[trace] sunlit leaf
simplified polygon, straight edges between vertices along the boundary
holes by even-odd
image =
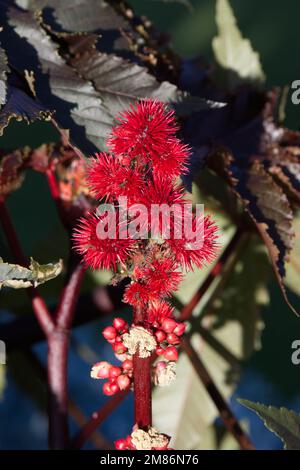
[[[262,419],[265,425],[269,430],[277,435],[282,441],[286,450],[300,450],[300,414],[282,407],[278,408],[271,406],[266,406],[262,404],[249,401],[250,400],[239,399],[238,401],[243,405],[252,410]]]
[[[0,287],[10,287],[16,289],[22,288],[35,287],[48,281],[56,277],[61,273],[63,266],[62,260],[56,263],[52,263],[41,265],[31,258],[31,262],[29,268],[27,268],[14,264],[4,263],[0,258]]]
[[[221,67],[227,71],[227,82],[231,88],[243,82],[250,83],[260,83],[264,81],[265,77],[260,62],[259,55],[253,49],[249,40],[243,38],[241,33],[238,28],[234,14],[230,5],[229,0],[217,0],[216,13],[216,19],[219,35],[213,39],[213,48],[216,60]]]

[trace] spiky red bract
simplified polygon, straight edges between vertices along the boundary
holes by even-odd
[[[200,216],[203,220],[203,237],[199,247],[194,247],[195,241],[195,236],[193,235],[188,236],[183,232],[182,238],[177,239],[171,238],[166,241],[174,254],[175,258],[186,270],[190,270],[195,266],[200,269],[214,260],[218,253],[218,228],[209,215],[204,217]],[[193,232],[195,230],[196,222],[195,218],[193,218],[192,225]]]
[[[171,206],[174,204],[181,204],[185,202],[184,195],[184,190],[182,186],[178,185],[167,179],[162,177],[158,177],[153,180],[149,180],[148,184],[143,195],[139,201],[144,204],[151,209],[151,204],[165,204]]]
[[[159,153],[153,153],[151,163],[153,169],[153,173],[155,177],[159,177],[167,179],[174,179],[187,172],[187,165],[190,153],[189,147],[176,138],[170,138],[167,143],[167,148],[163,151]]]
[[[99,153],[91,162],[88,168],[88,173],[87,180],[93,195],[98,199],[105,199],[111,202],[124,195],[130,199],[129,203],[132,203],[139,199],[144,183],[141,173],[133,168],[123,166],[117,158],[112,155],[105,153]]]
[[[184,190],[182,186],[174,183],[167,178],[158,177],[149,182],[146,190],[141,197],[141,203],[144,204],[148,211],[149,217],[149,231],[151,228],[151,235],[155,238],[161,236],[162,238],[169,237],[172,225],[182,222],[184,203],[188,201],[184,197]]]
[[[149,286],[143,284],[139,282],[133,282],[129,285],[128,285],[126,289],[123,298],[124,303],[128,303],[133,306],[136,306],[141,304],[145,304],[151,299],[152,295]]]
[[[165,105],[158,101],[147,99],[132,106],[119,117],[120,125],[113,128],[111,136],[108,140],[108,146],[116,155],[128,155],[132,158],[139,157],[145,161],[151,163],[153,154],[160,155],[164,150],[168,150],[167,142],[169,137],[174,135],[178,128],[175,122],[173,111],[167,111]]]
[[[157,327],[162,324],[162,323],[164,319],[172,317],[174,310],[173,308],[168,302],[164,301],[157,300],[157,301],[152,302],[149,306],[147,313],[147,321],[148,323],[153,325],[153,326]]]
[[[99,222],[99,219],[95,213],[91,213],[79,220],[79,224],[75,231],[73,236],[74,242],[74,246],[78,253],[83,256],[83,259],[86,265],[94,269],[116,269],[117,263],[124,263],[133,250],[134,249],[135,241],[128,238],[124,239],[118,238],[113,239],[109,238],[104,239],[100,239],[97,234],[97,226]]]
[[[171,295],[172,291],[176,291],[180,282],[182,278],[182,274],[178,271],[176,271],[177,266],[172,259],[168,258],[160,258],[162,259],[157,259],[148,264],[144,267],[140,269],[140,278],[145,285],[147,285],[151,294],[158,298],[167,296]]]

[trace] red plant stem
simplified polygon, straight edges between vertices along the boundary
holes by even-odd
[[[23,252],[13,225],[9,214],[6,207],[4,199],[0,197],[0,219],[10,248],[16,262],[25,267],[28,267],[28,261]],[[33,310],[40,325],[40,326],[46,336],[54,330],[54,322],[44,300],[43,299],[36,288],[29,288],[27,291],[31,298]]]
[[[70,229],[70,228],[69,224],[66,218],[66,214],[60,197],[60,193],[55,174],[54,169],[50,168],[46,170],[46,175],[51,196],[55,203],[60,219],[68,233]]]
[[[53,333],[48,337],[48,365],[47,369],[48,375],[48,404],[49,426],[49,448],[55,450],[66,449],[68,445],[68,413],[67,360],[68,354],[69,336],[66,331],[55,329]]]
[[[56,323],[58,327],[66,330],[70,329],[72,324],[74,313],[80,290],[81,285],[86,269],[84,265],[80,263],[80,261],[76,255],[71,254],[69,262],[69,272],[67,276],[66,284],[62,291],[59,303],[57,308],[56,315]]]
[[[147,430],[152,423],[152,401],[151,378],[151,365],[152,361],[151,356],[146,358],[141,358],[137,353],[133,355],[133,367],[134,389],[134,399],[135,421],[139,428]],[[145,309],[141,307],[135,307],[134,312],[133,321],[134,325],[144,326],[144,319]]]
[[[185,321],[189,319],[198,303],[205,294],[217,276],[220,275],[229,260],[231,256],[235,251],[239,245],[245,232],[240,228],[238,228],[235,234],[215,265],[205,280],[196,292],[191,299],[182,309],[179,318],[181,321]]]
[[[76,304],[82,280],[86,269],[79,263],[77,257],[71,255],[69,262],[69,271],[66,279],[66,283],[61,295],[60,301],[57,308],[56,315],[56,324],[54,332],[48,336],[48,380],[49,402],[49,445],[50,449],[63,449],[67,448],[69,435],[68,430],[68,386],[67,381],[68,359],[69,337]]]
[[[47,169],[46,174],[51,195],[55,201],[59,201],[60,199],[60,195],[59,190],[55,176],[54,172],[51,168]]]
[[[243,431],[237,419],[224,399],[219,391],[197,353],[191,344],[189,337],[185,336],[182,341],[181,346],[188,356],[195,370],[210,396],[218,410],[221,418],[228,431],[232,434],[243,450],[255,450],[254,446],[247,435]]]
[[[127,391],[122,391],[117,394],[106,401],[106,403],[97,411],[93,413],[90,419],[80,431],[76,434],[71,442],[70,447],[73,449],[78,449],[82,448],[85,443],[95,431],[100,424],[107,418],[124,399],[128,394],[130,390],[125,390]]]

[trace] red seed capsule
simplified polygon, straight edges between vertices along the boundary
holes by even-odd
[[[121,375],[121,371],[120,367],[115,366],[111,366],[110,370],[109,371],[109,377],[111,378],[115,378]]]
[[[106,382],[106,384],[105,382],[102,388],[103,392],[103,394],[107,396],[111,396],[114,395],[115,392],[111,389],[111,384],[110,382]]]
[[[112,392],[112,394],[115,394],[120,391],[120,389],[117,383],[113,382],[114,383],[110,383],[110,388]]]
[[[166,338],[166,334],[165,332],[161,330],[157,330],[155,333],[155,336],[158,343],[159,343],[163,342]]]
[[[174,333],[178,336],[182,336],[185,331],[186,327],[186,324],[184,323],[178,323],[176,327],[173,332]]]
[[[119,317],[115,318],[114,317],[113,323],[113,327],[117,330],[121,332],[128,329],[128,325],[126,321],[123,319]]]
[[[164,351],[164,357],[169,361],[177,361],[178,359],[178,352],[176,348],[177,347],[171,346]]]
[[[130,382],[131,382],[128,376],[126,375],[120,375],[117,379],[117,383],[120,389],[120,390],[124,390],[128,388],[130,386]]]
[[[163,347],[159,346],[156,348],[156,354],[159,356],[163,355],[165,351],[165,349]]]
[[[180,340],[177,335],[173,333],[169,333],[167,336],[167,342],[172,345],[178,345],[180,342]]]
[[[126,450],[127,448],[127,443],[125,439],[120,439],[116,440],[114,444],[115,444],[115,448],[118,450]]]
[[[117,334],[117,333],[116,329],[112,326],[109,326],[105,328],[102,333],[105,339],[110,340],[114,340],[116,338]]]
[[[174,320],[170,318],[166,318],[162,323],[162,329],[167,333],[172,333],[176,327],[177,326],[177,322]]]
[[[122,354],[126,352],[127,350],[126,346],[120,341],[116,342],[112,345],[113,349],[116,354]]]
[[[122,369],[125,371],[131,371],[133,367],[133,362],[131,360],[127,359],[123,361],[122,365]]]

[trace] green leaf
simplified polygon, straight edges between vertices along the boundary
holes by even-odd
[[[269,430],[277,435],[282,441],[286,450],[300,450],[300,414],[282,407],[278,408],[271,406],[267,406],[259,403],[255,403],[248,400],[238,399],[239,403],[248,408],[256,412],[256,413],[263,421],[265,425]]]
[[[261,65],[258,53],[253,50],[251,43],[248,39],[244,39],[237,25],[233,11],[228,0],[217,0],[216,11],[216,19],[219,35],[213,39],[212,45],[216,60],[220,67],[226,71],[226,77],[229,88],[233,88],[241,83],[247,83],[260,84],[266,79]]]
[[[10,287],[15,289],[22,288],[35,287],[48,281],[56,277],[61,273],[63,266],[62,259],[56,263],[52,263],[41,265],[31,258],[31,262],[29,268],[27,268],[14,264],[4,263],[0,257],[0,287]]]

